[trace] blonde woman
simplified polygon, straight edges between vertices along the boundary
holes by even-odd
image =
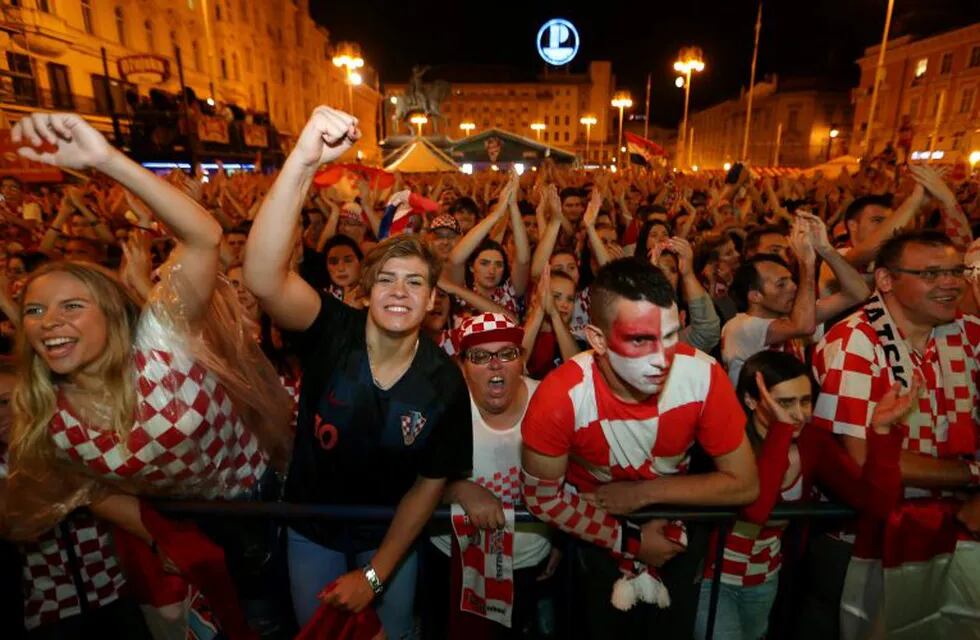
[[[12,483],[24,489],[12,495],[22,507],[8,509],[6,524],[17,536],[49,526],[74,507],[88,505],[94,513],[151,545],[165,567],[174,568],[142,520],[140,502],[131,494],[154,493],[230,498],[246,495],[266,470],[271,459],[285,460],[287,412],[274,408],[290,406],[283,390],[274,384],[275,374],[248,338],[231,286],[221,284],[222,295],[216,295],[221,228],[196,202],[125,157],[77,114],[35,114],[22,119],[13,129],[11,138],[25,158],[79,170],[96,168],[140,197],[177,238],[177,244],[144,306],[112,273],[92,264],[53,262],[32,273],[25,285],[18,338],[18,365],[21,377],[13,396],[15,415],[11,447]]]

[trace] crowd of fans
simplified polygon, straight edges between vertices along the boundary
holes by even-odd
[[[717,593],[714,638],[967,637],[980,626],[976,540],[980,532],[978,407],[980,264],[980,178],[879,157],[841,173],[763,177],[740,163],[727,173],[681,173],[635,165],[615,172],[557,167],[547,162],[526,173],[388,175],[352,167],[325,181],[321,169],[357,143],[357,120],[324,106],[315,111],[283,166],[276,171],[154,176],[115,150],[77,115],[35,113],[15,126],[13,138],[29,158],[88,173],[89,179],[38,187],[0,178],[0,352],[0,537],[7,538],[0,564],[5,629],[23,627],[28,637],[289,637],[303,627],[307,637],[474,638],[592,637],[707,637],[712,586]],[[391,521],[364,523],[298,520],[280,530],[250,521],[163,519],[149,498],[175,497],[394,507]],[[829,500],[854,507],[856,519],[801,527],[769,519],[775,504]],[[736,508],[735,524],[629,519],[636,510],[676,506]],[[450,526],[428,525],[439,504],[453,505]],[[531,512],[540,522],[514,524],[514,507]],[[722,566],[714,566],[720,530],[725,531]]]

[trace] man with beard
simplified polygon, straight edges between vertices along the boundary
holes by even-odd
[[[539,386],[522,424],[524,496],[529,512],[587,543],[576,545],[576,593],[582,600],[576,607],[586,618],[578,628],[586,638],[641,637],[655,628],[669,638],[692,636],[697,554],[682,554],[685,548],[665,520],[652,520],[641,526],[616,517],[653,505],[744,505],[755,499],[758,489],[755,461],[744,433],[744,415],[723,369],[710,357],[679,341],[680,325],[674,291],[664,275],[650,264],[627,258],[609,262],[599,272],[591,288],[590,322],[585,331],[592,350],[579,354],[551,373]],[[644,603],[624,612],[609,602],[614,583],[632,571],[649,571],[649,567],[660,567],[659,575],[670,594],[672,605],[664,610]],[[691,450],[696,442],[714,459],[716,471],[688,476]]]
[[[805,362],[805,340],[812,339],[818,325],[867,298],[871,291],[856,270],[830,244],[825,225],[819,219],[808,214],[800,214],[799,218],[792,231],[789,242],[799,266],[799,284],[794,282],[788,264],[776,254],[758,253],[736,269],[731,291],[740,313],[726,323],[721,331],[722,358],[726,365],[733,385],[737,384],[740,371],[745,360],[766,348],[787,351]],[[844,287],[844,291],[815,301],[815,267],[817,254],[824,259]]]
[[[460,505],[473,526],[492,535],[494,531],[509,530],[503,508],[522,504],[520,484],[521,421],[538,383],[524,375],[524,356],[521,346],[524,330],[502,314],[484,313],[469,317],[461,326],[459,343],[462,367],[470,395],[474,447],[472,472],[469,478],[448,483],[443,501]],[[429,560],[444,586],[444,575],[452,576],[448,592],[433,580],[429,582],[435,599],[433,619],[426,630],[430,638],[474,638],[520,637],[523,630],[534,621],[535,597],[539,590],[538,582],[552,575],[560,554],[552,554],[547,527],[539,523],[518,523],[514,532],[512,553],[514,597],[510,628],[460,609],[461,595],[478,572],[464,571],[459,544],[450,534],[430,538],[437,555]],[[452,568],[446,567],[451,554]]]

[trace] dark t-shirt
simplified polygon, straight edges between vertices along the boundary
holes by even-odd
[[[387,391],[374,385],[367,355],[365,331],[368,312],[354,309],[329,296],[321,294],[321,311],[309,329],[296,335],[296,345],[301,355],[303,378],[294,450],[285,492],[287,502],[395,506],[420,475],[427,478],[466,478],[472,465],[472,426],[469,395],[459,368],[430,339],[421,335],[415,358],[406,373]],[[295,523],[294,528],[308,538],[333,549],[356,552],[377,548],[389,524],[355,525],[345,532],[342,523]]]

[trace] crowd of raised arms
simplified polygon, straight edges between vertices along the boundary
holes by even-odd
[[[726,171],[681,172],[640,165],[591,170],[544,163],[526,172],[407,174],[334,163],[361,138],[356,118],[327,106],[315,109],[285,162],[273,171],[151,174],[116,148],[79,115],[40,113],[25,116],[11,131],[21,156],[67,169],[63,183],[38,185],[0,176],[0,624],[16,638],[639,638],[772,638],[975,638],[980,625],[980,428],[978,424],[980,260],[980,177],[963,168],[901,162],[888,152],[833,175],[810,171],[769,176],[745,163]],[[160,514],[168,498],[388,508],[381,520],[267,519]],[[777,504],[829,502],[851,507],[853,518],[791,521],[771,518]],[[636,511],[721,506],[739,514],[733,523],[632,518]],[[450,521],[430,519],[440,504],[450,509]]]

